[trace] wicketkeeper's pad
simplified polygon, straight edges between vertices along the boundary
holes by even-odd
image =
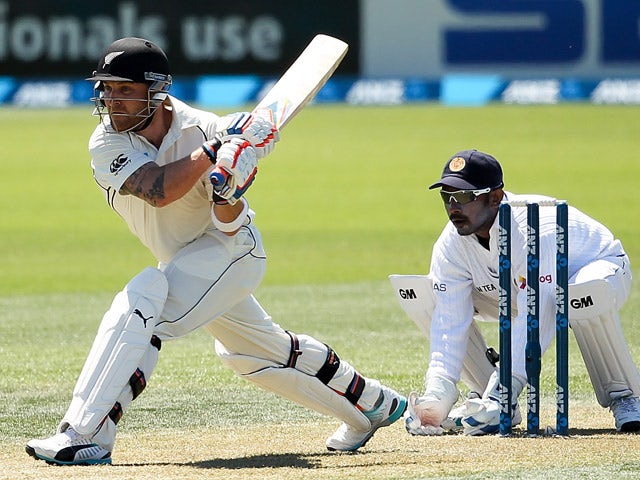
[[[640,395],[640,375],[630,352],[623,334],[619,316],[612,299],[614,294],[610,285],[603,278],[569,286],[569,321],[582,355],[599,403],[602,407],[608,407],[612,399],[631,394]]]

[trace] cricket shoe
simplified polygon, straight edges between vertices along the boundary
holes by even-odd
[[[345,423],[340,426],[333,435],[328,438],[326,442],[327,449],[331,451],[354,451],[365,445],[378,429],[382,427],[389,426],[401,417],[405,411],[407,404],[407,399],[390,388],[382,386],[380,396],[374,408],[369,411],[361,412],[370,420],[371,426],[368,430],[363,430],[357,429]]]
[[[609,407],[614,416],[616,429],[621,432],[640,432],[640,399],[635,396],[627,396],[613,399]]]
[[[47,439],[40,440],[36,439],[29,441],[26,446],[26,452],[36,459],[40,459],[50,464],[61,465],[78,465],[111,464],[111,453],[93,442],[90,437],[81,435],[70,427],[63,432],[55,435]]]

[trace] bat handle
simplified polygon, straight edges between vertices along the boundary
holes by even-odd
[[[222,169],[216,168],[211,172],[209,176],[210,180],[214,187],[214,190],[218,191],[226,182],[229,176],[229,173]]]

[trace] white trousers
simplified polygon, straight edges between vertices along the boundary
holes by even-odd
[[[223,347],[215,350],[239,374],[266,389],[274,391],[322,413],[331,414],[350,424],[368,425],[368,421],[360,411],[372,409],[382,394],[379,382],[362,376],[347,362],[339,359],[330,347],[306,335],[296,335],[286,331],[271,319],[253,295],[265,274],[266,260],[259,232],[252,225],[243,227],[235,236],[227,236],[216,230],[204,235],[183,248],[168,264],[159,266],[169,284],[167,299],[152,334],[164,341],[179,338],[203,326]],[[104,411],[105,419],[92,440],[111,451],[115,442],[115,425],[134,397],[128,384],[118,395],[116,404],[118,413]],[[148,350],[142,358],[139,369],[147,381],[155,367],[158,350],[150,344]],[[272,375],[250,375],[270,367]],[[60,429],[67,428],[63,420]],[[245,371],[248,362],[249,371]]]

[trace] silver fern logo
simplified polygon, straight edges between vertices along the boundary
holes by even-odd
[[[112,52],[108,54],[105,56],[103,68],[105,68],[112,63],[113,60],[120,55],[126,52],[122,51],[118,51],[116,52]]]

